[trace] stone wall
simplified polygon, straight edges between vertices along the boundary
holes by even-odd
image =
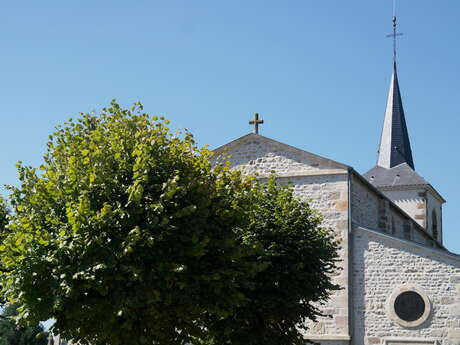
[[[352,210],[352,223],[375,230],[379,230],[379,205],[381,197],[377,194],[371,191],[364,183],[354,176],[353,175],[352,182],[351,196]]]
[[[401,339],[400,343],[417,343],[417,340],[424,341],[437,341],[443,345],[460,345],[460,256],[399,239],[380,233],[358,228],[353,228],[353,245],[352,262],[353,266],[352,281],[353,328],[352,341],[353,345],[372,344],[384,344],[387,339]],[[393,293],[398,289],[410,288],[414,286],[424,292],[429,300],[431,311],[428,315],[426,321],[415,327],[405,327],[392,319],[389,301]]]
[[[411,189],[409,190],[381,190],[383,194],[387,196],[391,200],[409,215],[420,225],[426,229],[426,193],[424,189]]]
[[[314,324],[309,324],[310,331],[306,337],[313,335],[348,335],[349,316],[348,309],[348,180],[347,175],[330,175],[322,176],[317,175],[313,176],[309,176],[281,178],[280,181],[285,182],[289,182],[293,187],[295,195],[300,199],[309,201],[311,206],[320,211],[324,217],[323,225],[332,229],[341,240],[341,249],[339,252],[342,261],[340,265],[342,269],[334,278],[334,282],[342,286],[343,289],[334,293],[328,302],[322,309],[327,314],[331,316],[319,318],[318,322]]]
[[[442,203],[430,193],[427,191],[427,231],[433,235],[433,212],[436,212],[437,224],[438,236],[437,240],[441,243],[443,242],[442,219]]]
[[[401,238],[432,246],[433,242],[427,232],[406,213],[395,204],[392,203],[384,194],[374,190],[369,184],[353,174],[351,181],[352,181],[351,190],[351,202],[352,206],[351,215],[353,225],[359,226],[373,230],[391,234]]]
[[[321,317],[316,324],[309,323],[309,332],[304,336],[309,339],[322,339],[321,344],[343,344],[348,342],[349,334],[349,320],[348,305],[349,301],[348,278],[348,198],[348,172],[346,167],[334,162],[261,136],[249,135],[216,150],[215,165],[228,157],[231,163],[232,168],[240,170],[245,174],[256,175],[263,181],[269,174],[277,174],[279,182],[291,185],[295,194],[299,199],[309,201],[310,205],[321,212],[324,217],[323,225],[332,229],[341,241],[342,246],[340,254],[342,260],[340,264],[341,268],[333,277],[334,282],[340,285],[344,288],[334,293],[326,305],[321,309],[331,317]]]
[[[401,186],[399,187],[385,187],[379,188],[380,191],[407,214],[424,229],[429,234],[433,236],[433,214],[436,213],[437,229],[437,241],[442,245],[442,203],[437,196],[436,198],[431,189],[428,189],[424,186],[420,187],[414,186]],[[423,238],[422,236],[413,235],[416,237]],[[426,238],[425,238],[422,243],[426,243]]]

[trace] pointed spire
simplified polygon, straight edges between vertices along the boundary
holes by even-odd
[[[384,123],[382,131],[377,165],[389,169],[402,163],[406,163],[415,171],[410,143],[402,102],[397,74],[396,63],[394,61],[393,69],[393,73],[389,91]]]

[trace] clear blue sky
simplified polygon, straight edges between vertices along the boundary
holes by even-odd
[[[47,137],[56,125],[79,112],[99,110],[114,97],[125,107],[140,99],[148,112],[164,116],[171,120],[173,128],[186,128],[193,132],[200,143],[216,147],[251,131],[247,123],[254,112],[259,112],[265,121],[260,134],[350,165],[363,173],[374,166],[391,71],[392,42],[384,36],[391,31],[392,0],[327,0],[175,1],[91,1],[74,1],[2,1],[0,16],[0,37],[1,160],[0,183],[17,185],[16,160],[35,166],[40,164]],[[460,29],[460,2],[456,0],[399,0],[399,29],[405,34],[399,41],[399,77],[417,171],[434,185],[447,200],[444,210],[444,235],[446,247],[460,253],[460,197],[459,170],[460,88],[459,81],[460,53],[458,36]]]

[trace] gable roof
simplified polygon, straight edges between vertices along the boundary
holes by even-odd
[[[392,168],[402,163],[407,163],[413,169],[415,169],[412,156],[412,152],[404,112],[400,91],[396,67],[396,63],[394,61],[392,78],[389,91],[385,116],[381,137],[377,165],[386,168]]]
[[[309,152],[254,133],[250,133],[228,143],[213,150],[216,163],[222,156],[225,160],[227,154],[231,156],[230,160],[233,166],[241,166],[245,165],[252,170],[258,165],[259,159],[264,160],[273,160],[277,156],[284,156],[286,159],[286,163],[290,165],[292,170],[283,172],[277,171],[276,174],[280,176],[286,175],[287,176],[302,175],[304,174],[309,175],[319,173],[345,173],[350,167],[346,165],[324,157]],[[269,175],[269,171],[257,171],[258,176]],[[250,173],[255,171],[246,171]]]

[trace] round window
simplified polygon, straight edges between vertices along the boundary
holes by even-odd
[[[397,315],[402,320],[410,322],[415,321],[422,317],[424,313],[425,309],[425,303],[423,299],[417,292],[413,291],[406,291],[397,296],[394,303],[394,308]]]
[[[394,290],[388,301],[388,313],[389,317],[402,326],[407,327],[415,327],[419,326],[426,321],[431,311],[430,301],[422,289],[416,286],[402,286]]]

